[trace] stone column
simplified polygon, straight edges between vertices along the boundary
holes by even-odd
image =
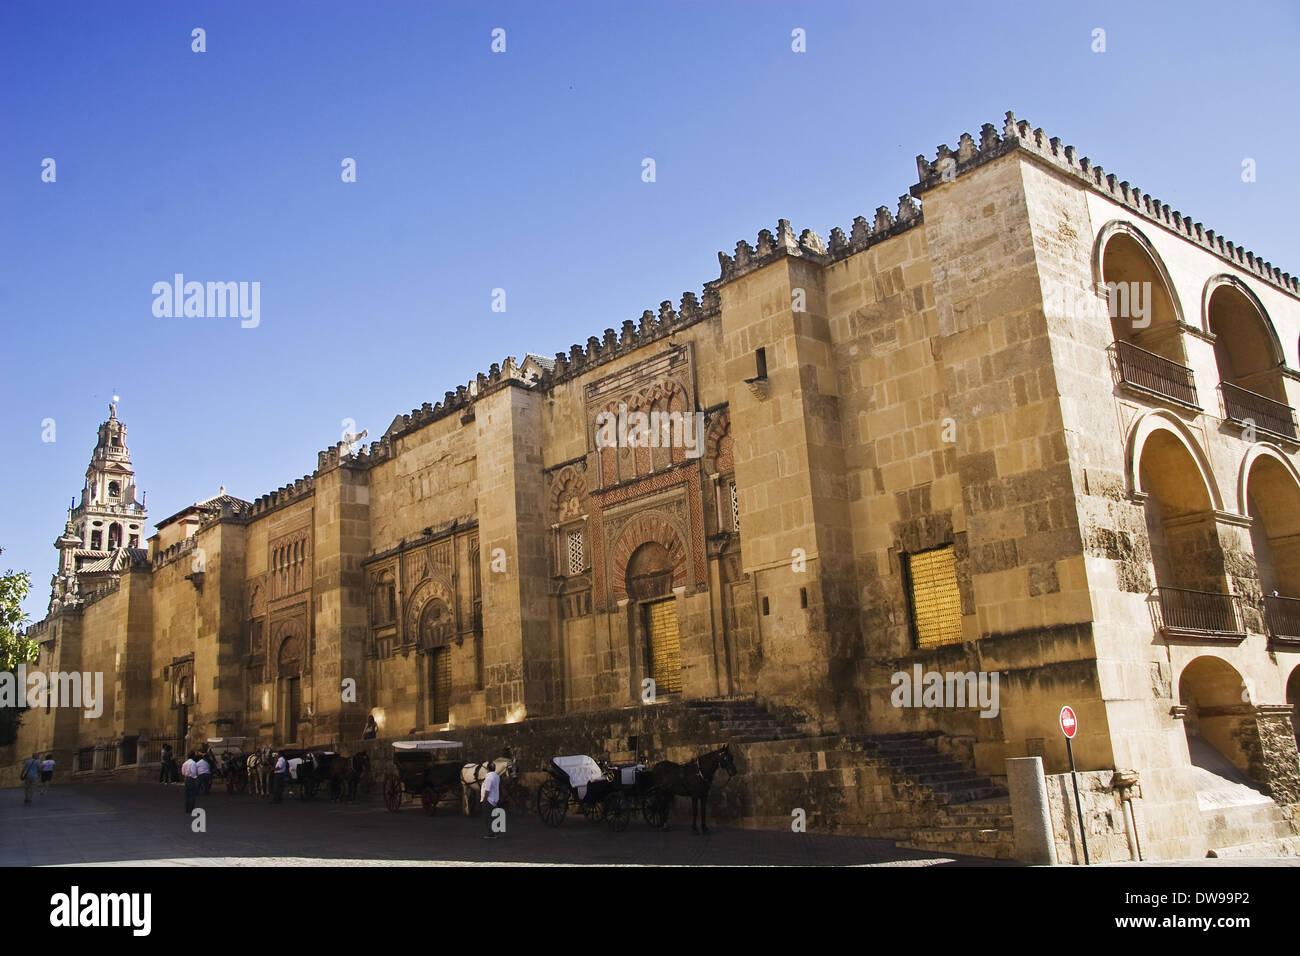
[[[1014,832],[1014,850],[1016,859],[1030,864],[1057,865],[1054,836],[1041,757],[1007,758],[1007,783],[1010,795]]]

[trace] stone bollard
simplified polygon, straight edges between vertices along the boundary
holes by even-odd
[[[1037,865],[1057,865],[1055,843],[1041,757],[1007,758],[1007,783],[1010,795],[1014,832],[1014,852],[1016,860]]]

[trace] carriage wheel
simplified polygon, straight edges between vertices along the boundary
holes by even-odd
[[[432,816],[436,814],[437,805],[439,801],[439,794],[433,787],[425,787],[421,794],[421,799],[424,810],[427,815]]]
[[[586,819],[588,823],[598,824],[604,821],[606,815],[605,804],[603,800],[593,800],[590,802],[581,802],[578,806],[579,811]]]
[[[315,794],[316,787],[315,782],[311,777],[300,780],[300,799],[305,802],[313,799]]]
[[[663,792],[656,788],[652,788],[645,796],[643,807],[643,815],[647,824],[654,828],[659,829],[663,828],[667,821],[672,801],[671,795]]]
[[[555,780],[549,779],[542,784],[537,797],[537,808],[538,814],[546,824],[552,827],[557,827],[561,825],[567,813],[569,798],[568,794]]]
[[[625,797],[621,794],[615,793],[607,796],[603,805],[604,818],[612,831],[621,833],[627,829],[631,818],[631,808]]]
[[[383,791],[385,805],[390,812],[396,812],[400,810],[402,799],[402,784],[400,779],[396,774],[390,773],[385,777]]]

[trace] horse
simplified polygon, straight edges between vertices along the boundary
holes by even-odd
[[[346,792],[349,802],[356,802],[358,786],[363,774],[370,770],[370,757],[363,751],[355,754],[350,758],[339,755],[332,759],[328,769],[330,780],[331,799],[337,803]]]
[[[668,810],[676,796],[689,796],[692,801],[692,833],[709,832],[706,822],[707,799],[713,777],[719,768],[727,771],[729,778],[737,773],[728,744],[724,744],[721,748],[698,757],[685,764],[678,764],[667,760],[656,763],[650,771],[653,786],[669,796]],[[700,830],[696,826],[697,809],[699,814]],[[667,825],[667,814],[665,813],[665,829]]]
[[[249,792],[254,795],[261,796],[266,794],[262,773],[263,761],[261,753],[254,751],[245,758],[245,766],[249,783]]]
[[[516,775],[516,766],[514,757],[509,747],[504,747],[501,756],[481,763],[467,763],[461,768],[460,777],[462,788],[462,807],[464,816],[470,815],[470,793],[478,791],[489,770],[495,769],[503,781]]]

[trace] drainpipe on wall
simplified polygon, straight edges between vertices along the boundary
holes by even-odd
[[[1134,770],[1116,770],[1112,776],[1111,786],[1118,791],[1122,802],[1125,825],[1131,860],[1140,862],[1142,859],[1138,834],[1132,804],[1132,799],[1141,797],[1138,772]]]

